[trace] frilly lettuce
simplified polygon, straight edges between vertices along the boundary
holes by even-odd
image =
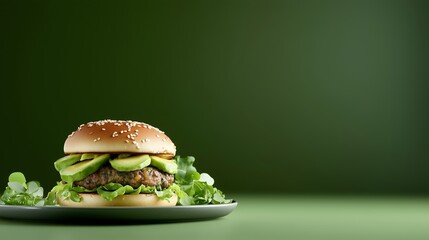
[[[43,189],[38,181],[33,181],[27,182],[25,177],[23,173],[19,172],[14,172],[10,174],[9,179],[8,185],[3,193],[0,197],[0,204],[13,205],[38,206],[42,206],[45,204],[45,200],[43,197]]]
[[[66,199],[69,199],[76,202],[80,202],[80,197],[78,193],[95,193],[95,192],[107,200],[110,201],[119,196],[126,194],[154,193],[161,199],[169,199],[173,194],[172,189],[171,191],[172,186],[166,189],[158,189],[152,186],[144,186],[142,185],[137,188],[133,188],[132,186],[128,185],[124,185],[117,183],[110,183],[91,190],[86,189],[80,186],[74,186],[70,183],[66,184],[62,182],[58,182],[48,195],[48,202],[54,203],[57,196],[60,196]]]
[[[193,165],[195,158],[191,156],[185,157],[176,156],[175,160],[178,165],[178,171],[175,177],[175,183],[180,187],[177,189],[173,189],[179,198],[179,205],[186,205],[209,204],[229,203],[233,200],[225,199],[225,195],[218,189],[213,186],[214,180],[209,174],[205,173],[199,174],[197,170]]]

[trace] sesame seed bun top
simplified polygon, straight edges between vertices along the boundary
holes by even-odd
[[[145,123],[133,121],[113,120],[103,120],[101,121],[91,122],[80,125],[78,129],[70,134],[66,140],[64,146],[64,150],[65,154],[78,153],[145,153],[157,155],[163,155],[167,157],[173,157],[176,153],[176,147],[169,137],[163,132],[157,128]]]

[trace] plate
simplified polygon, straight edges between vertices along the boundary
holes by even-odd
[[[176,222],[193,221],[213,219],[225,216],[229,214],[236,208],[238,203],[236,201],[226,204],[195,205],[189,206],[153,207],[83,207],[41,206],[37,207],[6,205],[0,205],[0,218],[26,220],[37,220],[61,222],[98,223],[111,223],[150,222]]]

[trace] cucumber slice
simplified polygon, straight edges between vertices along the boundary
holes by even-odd
[[[169,160],[161,158],[157,156],[151,156],[151,165],[165,172],[172,174],[176,174],[177,172],[177,165],[175,161],[173,160]]]
[[[91,160],[83,161],[79,162],[64,169],[60,171],[60,175],[62,180],[66,182],[71,182],[78,181],[83,179],[89,175],[95,172],[103,165],[109,160],[110,156],[109,154],[103,154]]]
[[[131,156],[132,156],[132,154],[124,153],[123,154],[119,154],[117,158],[122,159],[123,158],[127,158]]]
[[[123,172],[138,170],[150,165],[151,162],[151,158],[147,155],[135,155],[137,156],[133,156],[125,158],[118,158],[110,161],[111,166],[115,169],[119,171],[125,171]]]
[[[72,154],[63,157],[54,162],[55,169],[58,171],[60,171],[65,168],[72,165],[80,160],[81,156],[81,154]]]
[[[80,159],[80,161],[88,160],[93,159],[100,155],[101,154],[86,153],[82,154],[82,155]]]

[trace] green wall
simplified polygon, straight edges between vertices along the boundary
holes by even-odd
[[[0,29],[1,133],[0,184],[5,186],[9,172],[22,171],[31,179],[37,179],[49,189],[59,178],[52,162],[61,156],[65,137],[81,123],[103,119],[130,119],[147,122],[164,130],[176,143],[179,155],[194,155],[197,159],[196,166],[200,171],[209,173],[215,178],[217,186],[226,192],[372,194],[429,194],[428,153],[428,107],[429,5],[426,1],[242,1],[1,1],[0,6]]]

